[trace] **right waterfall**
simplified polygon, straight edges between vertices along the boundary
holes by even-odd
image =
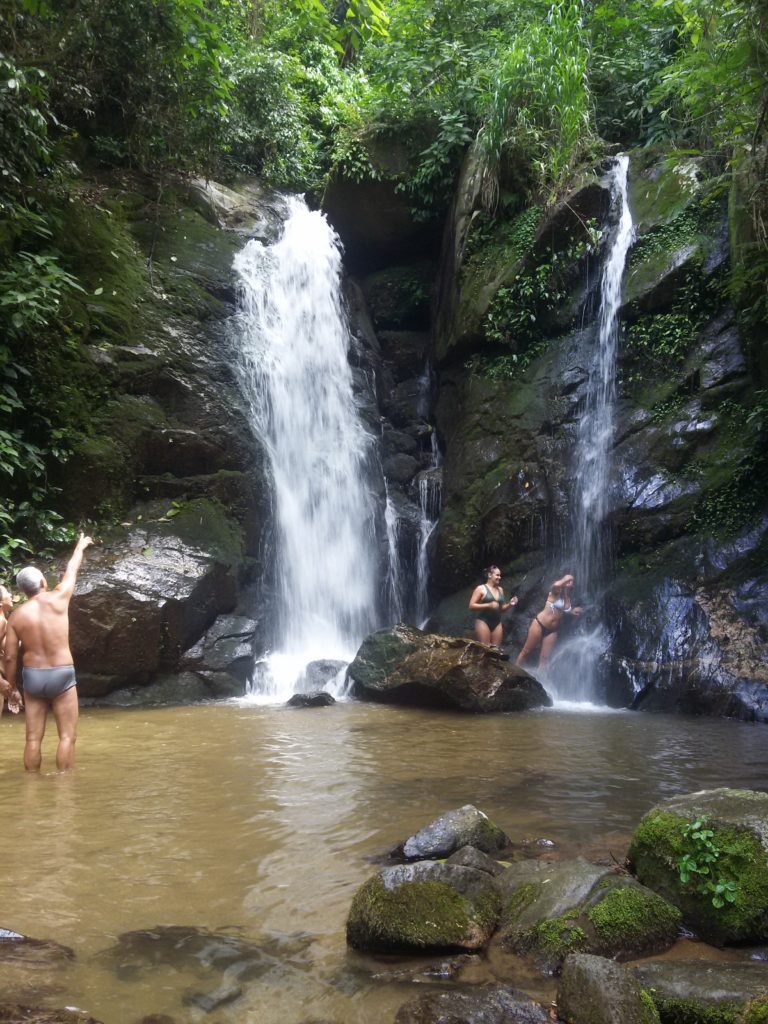
[[[587,620],[573,637],[563,645],[560,655],[568,658],[567,680],[558,684],[556,697],[578,701],[593,700],[596,693],[598,660],[605,648],[605,630],[599,614],[601,595],[611,562],[611,536],[605,520],[610,507],[611,477],[611,453],[613,444],[616,396],[616,372],[622,280],[628,252],[635,235],[627,195],[628,157],[620,154],[606,174],[611,191],[612,235],[601,271],[597,327],[594,344],[589,354],[585,395],[579,414],[575,460],[575,485],[573,495],[572,571],[576,578],[578,592],[588,611]]]

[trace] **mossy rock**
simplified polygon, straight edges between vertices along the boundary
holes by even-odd
[[[370,275],[363,281],[363,289],[373,322],[378,330],[423,330],[428,327],[431,290],[435,267],[429,262],[410,265],[393,267]]]
[[[579,859],[550,865],[532,861],[513,865],[498,880],[502,898],[502,914],[499,934],[504,945],[513,951],[532,958],[547,972],[556,972],[568,954],[577,952],[597,954],[623,960],[668,948],[676,939],[680,922],[679,910],[626,876]]]
[[[450,865],[432,861],[385,869],[364,884],[354,896],[348,917],[346,931],[348,944],[359,949],[382,952],[409,952],[440,949],[478,950],[488,942],[498,922],[500,901],[489,874],[469,867]]]
[[[765,965],[753,962],[739,963],[720,963],[713,961],[692,960],[688,961],[645,961],[631,969],[646,992],[651,996],[659,1012],[663,1024],[751,1024],[748,1015],[751,1011],[755,1024],[762,1021],[759,1014],[765,1011],[768,986],[768,972]]]
[[[768,794],[745,790],[719,789],[672,798],[647,813],[635,832],[629,851],[629,859],[639,880],[681,908],[685,922],[708,941],[718,944],[733,942],[764,942],[768,937]],[[735,884],[735,899],[721,907],[714,907],[712,891],[698,891],[707,876],[695,877],[685,883],[680,880],[679,862],[687,854],[696,857],[701,850],[684,832],[685,827],[704,817],[713,834],[711,842],[718,855],[711,867],[711,879]]]

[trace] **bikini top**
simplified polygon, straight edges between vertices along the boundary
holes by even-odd
[[[498,598],[493,595],[490,589],[486,583],[485,588],[486,592],[480,599],[480,603],[503,603],[503,594]]]
[[[552,610],[562,611],[566,614],[570,614],[572,611],[572,607],[565,604],[565,599],[560,598],[552,602],[548,602]]]

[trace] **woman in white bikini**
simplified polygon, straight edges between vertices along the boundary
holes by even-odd
[[[513,596],[507,602],[500,584],[501,570],[494,565],[482,571],[486,581],[473,590],[469,603],[469,609],[475,613],[474,631],[476,640],[481,643],[500,646],[503,640],[503,628],[500,613],[517,604],[517,597]]]
[[[544,608],[531,621],[525,643],[517,659],[517,664],[521,665],[540,647],[538,667],[543,668],[549,661],[556,642],[559,625],[565,615],[581,615],[583,608],[572,605],[571,596],[574,580],[573,575],[566,575],[552,583]]]

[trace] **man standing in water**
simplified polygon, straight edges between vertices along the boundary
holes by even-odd
[[[94,542],[82,532],[60,583],[49,593],[44,575],[34,567],[25,567],[16,577],[17,586],[28,596],[28,601],[13,612],[8,621],[5,650],[5,675],[12,687],[16,687],[20,646],[22,653],[22,677],[26,722],[26,740],[23,765],[27,771],[39,771],[41,763],[41,745],[45,730],[48,708],[53,710],[59,736],[56,763],[59,772],[74,768],[76,732],[79,709],[73,660],[69,644],[69,605],[85,549]]]

